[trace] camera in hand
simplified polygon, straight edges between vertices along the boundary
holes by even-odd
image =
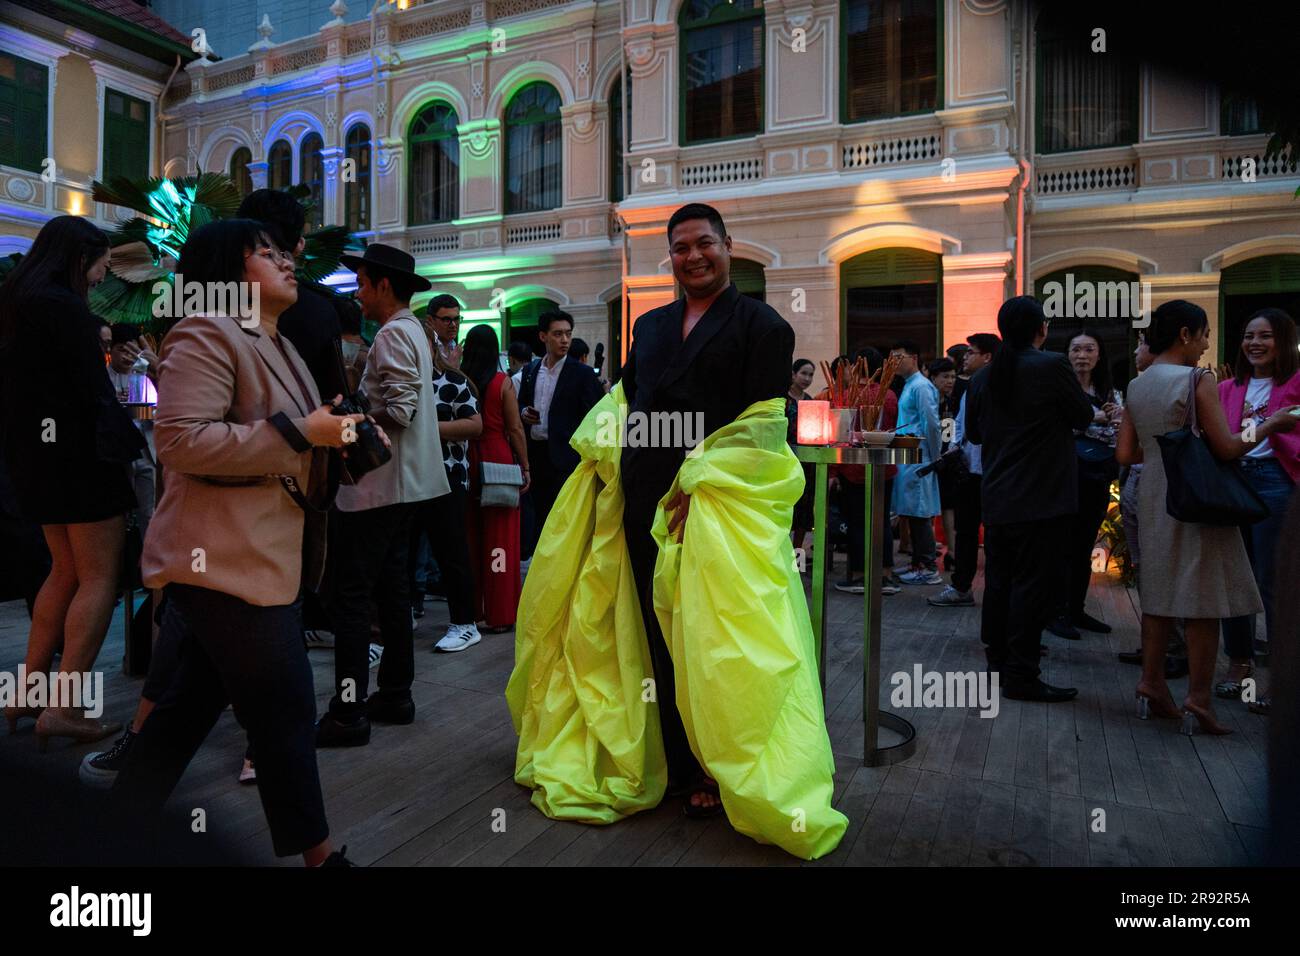
[[[379,435],[373,423],[367,419],[363,419],[355,424],[356,440],[344,447],[346,468],[354,483],[366,474],[391,460],[392,454]],[[363,414],[366,412],[354,398],[346,398],[333,408],[336,415]]]
[[[355,424],[355,441],[344,446],[344,461],[346,470],[353,483],[359,481],[364,475],[385,464],[392,459],[391,449],[384,443],[375,426],[367,417]],[[333,409],[334,415],[366,414],[366,410],[355,396],[345,396]],[[339,367],[340,381],[347,382],[343,367],[341,343],[337,338],[333,343]]]
[[[960,447],[951,449],[936,459],[918,468],[916,474],[921,478],[933,472],[942,475],[950,475],[958,479],[966,477],[968,470]]]

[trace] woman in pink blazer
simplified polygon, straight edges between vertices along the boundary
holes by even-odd
[[[1281,309],[1267,308],[1257,312],[1247,321],[1232,377],[1219,383],[1220,399],[1230,428],[1245,433],[1255,428],[1273,412],[1300,404],[1300,356],[1297,352],[1297,332],[1294,320]],[[1237,462],[1248,482],[1268,505],[1271,514],[1262,521],[1241,529],[1264,606],[1268,639],[1274,639],[1275,566],[1280,530],[1300,476],[1300,429],[1288,432],[1270,434]],[[1231,660],[1225,679],[1215,686],[1217,696],[1227,699],[1241,699],[1243,681],[1254,675],[1254,616],[1223,619],[1222,627],[1225,651]],[[1269,697],[1261,695],[1249,706],[1254,713],[1269,713]]]

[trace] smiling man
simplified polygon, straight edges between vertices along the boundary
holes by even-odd
[[[632,344],[622,378],[629,412],[703,414],[705,436],[732,422],[752,403],[783,396],[788,389],[794,342],[792,327],[769,305],[741,295],[729,277],[732,243],[719,212],[705,204],[689,204],[675,211],[666,227],[674,275],[684,295],[672,303],[644,314],[635,325]],[[692,754],[675,700],[673,663],[655,613],[652,590],[658,547],[650,534],[659,500],[669,491],[686,456],[686,447],[624,447],[620,467],[625,495],[624,526],[652,658],[669,772],[669,792],[687,792],[687,814],[702,815],[721,811],[717,791]],[[689,498],[679,494],[670,502],[671,530],[688,528]]]

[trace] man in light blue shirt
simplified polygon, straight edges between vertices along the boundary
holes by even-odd
[[[912,542],[911,568],[899,576],[904,584],[942,584],[943,580],[937,569],[933,519],[941,510],[937,475],[931,470],[927,475],[918,474],[922,466],[938,459],[942,445],[938,390],[919,370],[919,348],[912,341],[899,341],[889,353],[899,363],[898,372],[906,381],[900,398],[896,433],[921,437],[921,461],[914,465],[900,465],[893,489],[892,504],[894,512],[908,520]]]

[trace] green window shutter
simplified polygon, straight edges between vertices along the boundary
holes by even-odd
[[[765,275],[764,268],[760,263],[750,260],[738,258],[733,258],[731,262],[730,275],[731,281],[736,285],[739,292],[761,301],[765,300]]]
[[[107,182],[116,176],[137,177],[149,175],[150,107],[147,102],[107,88],[105,95],[103,162],[103,179]]]
[[[7,54],[0,54],[0,164],[36,172],[41,172],[43,160],[49,155],[47,120],[48,108],[48,70],[45,66]]]
[[[921,250],[902,248],[888,248],[874,251],[857,256],[845,263],[843,269],[843,283],[846,287],[861,288],[865,287],[903,285],[915,283],[939,283],[941,259],[939,255]]]
[[[1230,295],[1247,294],[1272,294],[1300,290],[1300,255],[1276,255],[1252,259],[1224,269],[1221,276],[1221,291]]]

